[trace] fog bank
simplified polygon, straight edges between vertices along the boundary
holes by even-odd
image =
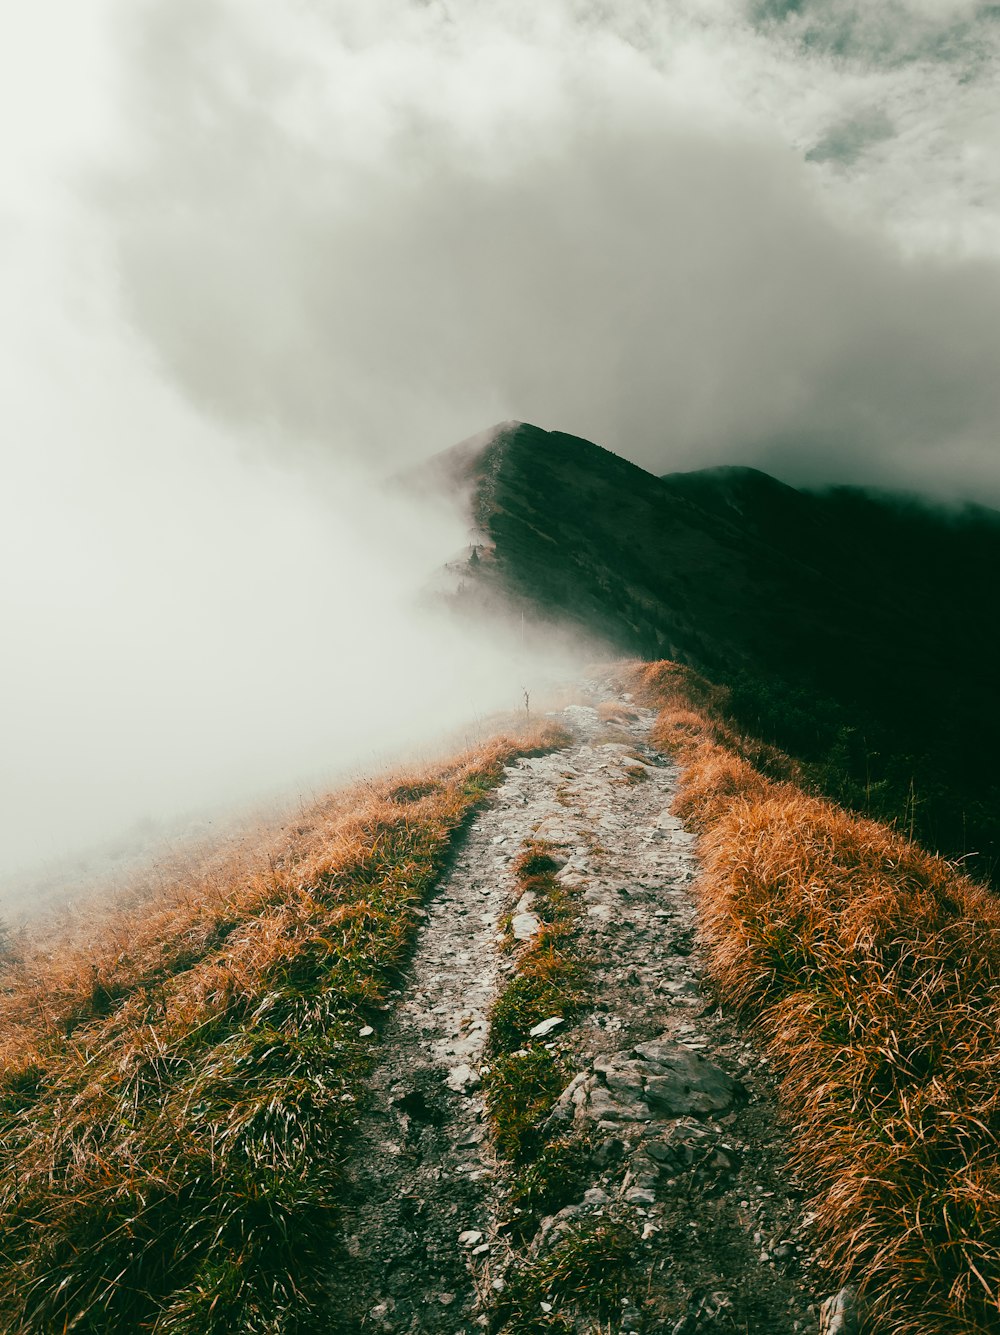
[[[753,463],[796,483],[864,482],[1000,501],[995,425],[1000,415],[1000,258],[965,241],[992,197],[972,165],[955,188],[948,241],[941,207],[917,226],[912,214],[945,150],[928,128],[964,106],[972,162],[991,160],[978,123],[998,24],[969,14],[964,65],[942,58],[922,76],[942,100],[918,102],[918,74],[885,53],[905,30],[910,6],[867,26],[842,8],[828,47],[851,40],[847,65],[820,41],[816,5],[797,21],[798,6],[654,6],[631,0],[612,11],[579,3],[420,5],[404,0],[281,8],[254,0],[146,0],[123,11],[118,33],[129,144],[118,164],[94,188],[114,242],[125,307],[174,382],[206,411],[248,430],[264,420],[282,425],[281,446],[326,453],[341,426],[364,457],[413,458],[508,417],[589,437],[656,472],[721,463]],[[864,100],[892,92],[893,117]],[[896,203],[875,203],[875,176]],[[892,158],[876,171],[872,153]]]
[[[252,448],[195,412],[153,373],[138,344],[96,319],[84,333],[65,323],[45,330],[56,392],[30,375],[28,365],[8,388],[7,409],[22,448],[10,455],[0,506],[0,608],[5,640],[0,718],[2,736],[0,876],[124,835],[135,825],[164,826],[177,817],[322,783],[324,776],[364,767],[496,709],[517,709],[524,688],[536,690],[557,664],[522,650],[517,630],[465,629],[421,598],[443,563],[464,557],[469,533],[460,507],[413,502],[345,464],[284,467],[275,451]]]

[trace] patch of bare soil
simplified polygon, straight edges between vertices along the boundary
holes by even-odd
[[[517,761],[471,830],[432,903],[397,1003],[377,1036],[382,1056],[359,1120],[359,1135],[348,1171],[341,1244],[331,1266],[331,1331],[470,1334],[479,1330],[668,1333],[731,1331],[784,1335],[817,1330],[818,1281],[810,1273],[808,1223],[787,1167],[770,1070],[750,1040],[719,1010],[701,976],[691,885],[697,870],[690,836],[670,813],[678,770],[645,743],[652,715],[629,707],[610,726],[591,708],[577,705],[558,716],[577,740],[561,753]],[[559,1022],[540,1038],[562,1057],[572,1077],[545,1122],[546,1137],[575,1146],[573,1164],[549,1213],[519,1209],[512,1193],[525,1167],[497,1160],[480,1085],[489,1072],[486,1048],[491,1004],[518,962],[497,948],[506,914],[519,914],[519,930],[531,935],[531,904],[520,903],[510,866],[527,842],[539,840],[557,851],[560,879],[580,904],[576,946],[588,964],[587,1003],[574,1023]]]

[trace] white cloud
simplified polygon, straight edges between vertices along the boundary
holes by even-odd
[[[132,50],[139,160],[107,189],[129,309],[177,381],[198,402],[247,430],[268,421],[322,451],[348,444],[384,459],[422,453],[506,416],[579,431],[657,470],[732,459],[780,463],[786,474],[977,488],[990,476],[998,391],[987,352],[1000,332],[1000,274],[993,265],[902,254],[868,217],[847,222],[817,190],[815,173],[768,128],[762,108],[691,89],[716,41],[721,67],[732,69],[738,42],[758,58],[756,79],[775,50],[731,19],[714,27],[678,21],[676,47],[652,12],[636,5],[625,41],[620,10],[609,24],[575,21],[569,8],[473,7],[458,21],[400,3],[327,13],[320,29],[268,8],[217,3],[147,8]],[[959,448],[979,465],[957,478],[946,451]]]

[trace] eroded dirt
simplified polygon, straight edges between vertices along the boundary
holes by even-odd
[[[589,706],[576,705],[559,715],[576,740],[567,751],[517,762],[473,827],[432,903],[398,1002],[378,1036],[380,1059],[349,1168],[342,1245],[331,1274],[331,1331],[454,1334],[488,1329],[666,1332],[679,1335],[708,1330],[784,1335],[818,1328],[803,1207],[786,1167],[770,1072],[747,1038],[719,1011],[701,977],[691,887],[697,870],[691,837],[670,813],[678,770],[645,743],[653,716],[639,709],[609,725]],[[559,879],[577,892],[579,947],[590,966],[587,1008],[574,1025],[555,1025],[550,1039],[576,1074],[548,1121],[550,1136],[578,1138],[586,1147],[585,1165],[558,1211],[527,1222],[514,1218],[507,1189],[512,1170],[493,1153],[481,1088],[490,1005],[517,961],[497,948],[504,914],[531,915],[531,903],[519,903],[510,865],[528,840],[542,840],[559,852]],[[578,1304],[524,1285],[573,1240],[606,1223],[628,1240],[631,1259],[609,1312],[607,1292],[582,1292]],[[608,699],[609,687],[596,684],[594,699]]]

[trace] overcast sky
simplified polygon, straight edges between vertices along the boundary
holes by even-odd
[[[860,481],[1000,504],[1000,6],[970,0],[34,0],[0,8],[0,385],[5,771],[0,794],[21,860],[45,852],[54,823],[80,836],[233,782],[221,773],[288,775],[331,746],[343,719],[309,730],[330,694],[316,663],[337,661],[337,691],[357,700],[367,663],[388,653],[378,627],[391,625],[407,657],[426,666],[421,693],[442,680],[441,639],[385,612],[463,541],[461,520],[386,521],[366,481],[508,417],[579,433],[657,472],[730,462],[763,466],[792,482]],[[452,645],[452,686],[477,672]],[[345,627],[378,652],[348,653]],[[296,700],[288,718],[262,702]]]

